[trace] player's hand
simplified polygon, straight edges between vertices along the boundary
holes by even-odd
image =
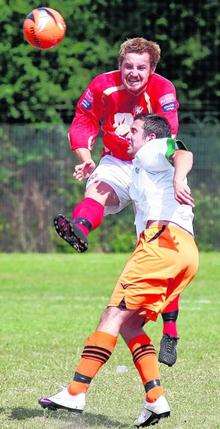
[[[94,170],[96,166],[94,161],[91,158],[91,160],[84,162],[80,164],[76,165],[73,174],[73,176],[76,180],[81,181],[88,178],[92,173]]]
[[[193,197],[192,197],[190,188],[189,188],[187,184],[182,181],[174,181],[174,194],[175,198],[180,204],[184,204],[189,205],[192,207],[194,207],[195,206]]]

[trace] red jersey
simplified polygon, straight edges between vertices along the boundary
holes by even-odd
[[[87,148],[91,150],[96,141],[98,135],[101,129],[102,133],[105,154],[109,154],[123,160],[131,159],[127,153],[128,142],[121,132],[123,125],[131,126],[134,116],[140,113],[153,113],[165,117],[168,121],[171,127],[172,134],[176,135],[178,131],[178,117],[177,110],[179,105],[176,96],[175,87],[170,81],[156,73],[150,75],[147,85],[141,94],[136,95],[128,92],[122,82],[120,70],[100,74],[93,79],[78,101],[75,116],[69,129],[69,139],[72,150],[79,148]]]

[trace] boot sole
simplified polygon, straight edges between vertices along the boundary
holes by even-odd
[[[71,222],[64,216],[63,215],[59,215],[54,218],[54,226],[58,235],[70,245],[79,253],[81,253],[85,252],[88,248],[88,242],[83,233]],[[66,223],[66,226],[68,226],[70,231],[65,231],[63,227],[62,229],[59,224],[60,220]]]
[[[83,411],[83,410],[68,408],[70,407],[63,406],[55,403],[51,401],[47,403],[45,403],[40,399],[39,398],[38,402],[40,406],[44,409],[49,409],[47,410],[55,411],[59,409],[63,409],[68,411],[71,412],[78,413],[82,413]]]
[[[147,427],[148,426],[157,424],[160,420],[164,418],[168,418],[170,415],[170,411],[162,413],[160,415],[153,413],[152,414],[147,421],[143,423],[141,425],[137,425],[135,426],[139,428],[143,427]]]
[[[167,361],[162,359],[163,358],[158,358],[158,362],[163,364],[169,367],[172,367],[176,362],[176,361],[172,363],[171,363]]]

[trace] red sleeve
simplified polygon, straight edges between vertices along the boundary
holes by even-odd
[[[129,161],[133,159],[133,157],[127,153],[127,151],[129,144],[129,140],[122,136],[117,135],[113,132],[106,132],[103,137],[103,142],[105,147],[109,150],[111,155],[124,161]]]
[[[87,148],[91,150],[96,141],[96,138],[99,132],[100,126],[100,122],[102,111],[102,91],[101,87],[98,83],[98,76],[91,81],[91,82],[80,98],[77,104],[76,108],[76,112],[70,127],[68,131],[68,136],[71,149],[74,150],[78,148]]]
[[[179,104],[176,97],[176,91],[174,86],[169,80],[165,79],[160,84],[155,85],[154,88],[155,90],[153,100],[153,109],[154,113],[166,118],[171,126],[171,131],[172,135],[177,135],[179,126],[178,117],[178,110]]]

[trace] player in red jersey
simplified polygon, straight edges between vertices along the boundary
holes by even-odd
[[[129,190],[131,178],[131,159],[127,151],[129,142],[126,136],[133,121],[134,116],[140,113],[154,113],[165,117],[170,124],[172,133],[175,137],[178,131],[178,103],[174,86],[169,80],[154,72],[160,57],[160,46],[152,41],[148,41],[143,38],[128,39],[121,46],[118,59],[119,65],[119,70],[101,74],[95,77],[82,95],[77,104],[76,113],[68,133],[71,148],[79,160],[79,164],[75,168],[73,176],[78,180],[88,179],[84,199],[73,208],[71,221],[61,214],[54,219],[55,228],[60,236],[79,252],[84,252],[88,246],[87,237],[90,231],[101,225],[104,215],[117,213],[130,203]],[[171,303],[163,314],[164,324],[163,335],[159,357],[160,361],[170,366],[174,364],[176,360],[177,331],[176,326],[176,321],[178,314],[178,298],[175,302]],[[102,133],[103,143],[103,156],[97,168],[91,156],[91,151],[100,132]]]

